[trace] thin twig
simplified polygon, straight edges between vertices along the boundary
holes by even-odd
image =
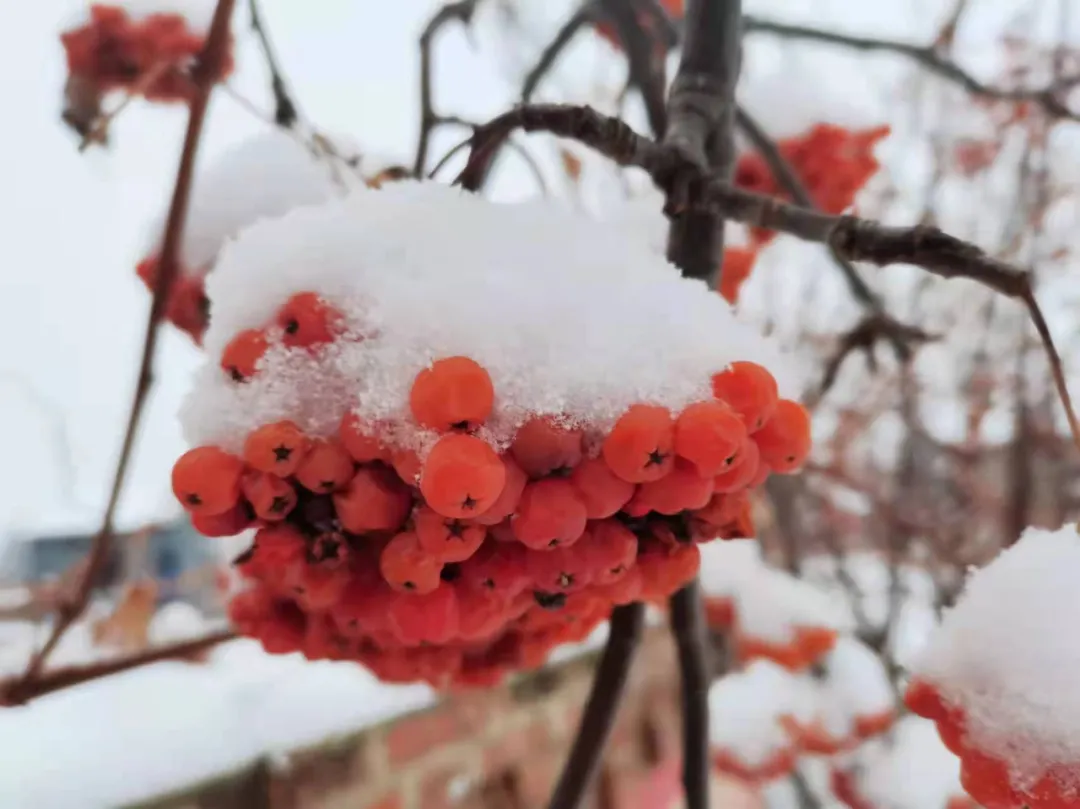
[[[644,27],[638,13],[635,0],[597,0],[597,14],[612,25],[621,47],[626,55],[629,74],[627,85],[641,93],[651,131],[655,137],[660,137],[665,131],[668,111],[665,102],[665,70],[664,51],[658,49],[656,41]]]
[[[644,625],[644,604],[637,603],[615,608],[612,613],[608,638],[582,718],[566,764],[548,805],[548,809],[577,809],[594,775],[617,711],[633,658],[640,641]]]
[[[299,118],[297,106],[288,91],[274,50],[271,44],[259,7],[259,0],[249,0],[250,24],[260,44],[271,79],[271,88],[275,102],[274,122],[284,128],[292,128]]]
[[[866,51],[879,51],[900,55],[913,61],[931,73],[958,84],[972,94],[1010,102],[1031,102],[1040,106],[1053,118],[1080,120],[1080,112],[1071,111],[1058,96],[1059,89],[1067,83],[1058,81],[1044,88],[1010,89],[993,86],[979,80],[931,46],[925,46],[880,38],[844,34],[834,31],[747,16],[744,21],[746,33],[766,33],[788,38],[801,39]]]
[[[432,131],[443,121],[436,113],[434,109],[432,83],[432,47],[435,36],[444,26],[453,21],[457,21],[465,25],[469,24],[479,0],[458,0],[447,4],[434,14],[423,30],[419,39],[420,61],[420,130],[413,167],[413,177],[424,178]]]
[[[677,646],[681,685],[683,736],[683,782],[687,809],[709,809],[709,725],[708,694],[712,671],[709,658],[709,644],[699,583],[696,579],[673,596],[670,602],[671,623]]]
[[[72,601],[59,609],[55,626],[41,649],[33,655],[22,677],[23,688],[40,674],[49,656],[71,625],[85,609],[97,578],[104,566],[114,535],[114,522],[143,411],[152,383],[152,370],[160,324],[171,287],[179,271],[179,251],[187,215],[196,155],[210,95],[229,45],[229,25],[235,0],[218,0],[204,48],[191,73],[195,91],[191,101],[188,124],[169,211],[158,266],[158,273],[146,327],[142,355],[135,390],[105,513],[89,554],[87,567]]]
[[[235,639],[236,635],[230,630],[221,630],[200,638],[150,649],[131,655],[89,664],[60,667],[41,674],[30,680],[15,678],[0,681],[0,706],[8,707],[23,704],[38,697],[87,682],[166,660],[189,658],[223,643]]]
[[[543,79],[551,70],[562,53],[573,40],[580,30],[593,21],[594,13],[591,2],[587,2],[576,10],[560,28],[553,39],[541,54],[536,64],[524,79],[521,92],[521,103],[528,103]]]

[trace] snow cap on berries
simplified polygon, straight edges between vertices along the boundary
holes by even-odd
[[[710,398],[709,378],[737,359],[757,362],[775,373],[786,396],[795,393],[785,359],[751,327],[736,321],[726,303],[700,282],[687,279],[616,226],[597,223],[547,200],[503,205],[439,184],[404,181],[295,210],[275,220],[257,223],[227,246],[207,283],[215,314],[206,336],[207,354],[216,359],[233,336],[271,321],[278,307],[296,292],[315,291],[343,314],[347,337],[317,351],[289,351],[273,345],[260,360],[266,371],[237,386],[210,360],[182,412],[187,436],[194,443],[233,447],[257,426],[289,418],[310,435],[331,435],[350,408],[365,424],[401,423],[409,418],[409,393],[417,374],[442,357],[467,356],[488,370],[496,393],[496,411],[478,435],[502,450],[527,418],[540,413],[606,430],[635,402],[663,406],[676,413],[691,402]]]
[[[1074,628],[1080,620],[1080,540],[1075,523],[1054,531],[1031,527],[1025,530],[1018,542],[969,577],[959,602],[947,614],[920,657],[914,673],[917,679],[934,687],[946,705],[962,710],[967,744],[984,753],[1009,764],[1013,784],[1033,783],[1048,769],[1057,764],[1077,776],[1070,788],[1080,787],[1080,693],[1075,684],[1080,665],[1080,644]]]
[[[714,753],[734,760],[728,763],[733,769],[744,768],[747,774],[775,777],[786,773],[788,768],[778,763],[793,757],[793,744],[781,720],[784,715],[796,710],[805,693],[800,687],[798,678],[769,661],[756,661],[743,671],[727,675],[712,685],[709,691],[709,725],[710,745]]]

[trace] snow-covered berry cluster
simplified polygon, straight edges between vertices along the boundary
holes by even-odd
[[[1025,806],[1031,809],[1057,809],[1080,806],[1080,707],[1074,678],[1080,661],[1080,646],[1072,642],[1069,633],[1054,632],[1053,627],[1070,625],[1080,614],[1080,592],[1075,585],[1080,563],[1080,538],[1074,523],[1056,531],[1029,528],[1015,545],[1001,553],[995,560],[972,575],[959,602],[947,615],[923,653],[905,697],[911,711],[936,723],[942,742],[961,759],[963,788],[986,809]]]
[[[208,284],[216,306],[206,345],[212,356],[185,408],[184,421],[194,445],[174,466],[173,489],[200,531],[216,537],[258,527],[253,546],[236,561],[250,587],[233,598],[231,614],[240,631],[260,639],[269,651],[360,661],[386,680],[426,680],[438,685],[491,683],[510,671],[538,666],[556,644],[582,639],[609,615],[613,604],[665,600],[699,572],[698,542],[753,535],[748,494],[772,472],[795,472],[810,451],[810,419],[801,405],[784,397],[771,371],[784,363],[755,332],[737,322],[723,300],[612,230],[549,204],[496,205],[444,186],[406,181],[286,215],[251,228],[226,249]]]

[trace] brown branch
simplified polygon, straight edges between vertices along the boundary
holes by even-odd
[[[657,48],[658,44],[642,24],[642,20],[639,16],[636,0],[597,0],[597,13],[613,26],[621,47],[626,55],[629,74],[629,87],[637,89],[641,94],[650,128],[654,136],[658,137],[665,132],[668,110],[665,105],[665,62],[663,56],[666,52]]]
[[[854,327],[843,335],[835,353],[827,360],[820,387],[816,395],[817,400],[831,389],[844,362],[850,354],[860,350],[866,356],[868,365],[872,371],[876,369],[876,361],[874,357],[873,350],[879,339],[886,339],[895,346],[903,346],[907,352],[906,356],[910,357],[910,346],[940,339],[938,335],[933,335],[918,327],[901,323],[885,313],[881,312],[867,315]]]
[[[41,672],[47,659],[70,626],[86,608],[95,582],[105,563],[114,535],[114,521],[144,408],[152,383],[152,372],[160,324],[171,287],[179,271],[179,250],[185,226],[196,155],[211,91],[230,44],[229,24],[236,0],[218,0],[204,48],[192,71],[192,80],[195,90],[190,106],[188,124],[165,228],[156,281],[146,327],[141,360],[134,394],[108,501],[100,528],[94,538],[86,569],[73,599],[59,610],[55,626],[41,649],[33,655],[22,677],[21,688],[31,688],[30,684]]]
[[[709,721],[708,690],[714,673],[700,587],[696,579],[670,599],[671,623],[677,646],[680,674],[683,732],[683,782],[687,809],[709,809]]]
[[[470,23],[479,0],[459,0],[446,4],[434,14],[423,30],[419,39],[420,61],[420,99],[421,103],[420,128],[412,176],[422,179],[425,175],[431,136],[435,128],[446,121],[434,111],[432,83],[432,49],[434,38],[441,29],[452,21],[457,21],[466,26]]]
[[[582,28],[593,22],[594,14],[592,3],[588,2],[578,8],[560,28],[553,39],[541,54],[536,64],[524,79],[521,92],[521,103],[528,103],[543,79],[548,75],[562,53],[569,45]]]
[[[225,642],[235,639],[236,635],[230,630],[222,630],[200,638],[150,649],[134,654],[90,664],[66,666],[44,672],[30,680],[20,677],[0,680],[0,706],[9,707],[23,704],[38,697],[87,682],[166,660],[189,658]]]
[[[900,228],[849,215],[833,216],[733,187],[724,176],[716,176],[669,144],[659,144],[642,136],[621,120],[606,116],[587,106],[539,105],[520,106],[475,129],[468,161],[455,182],[474,191],[500,145],[514,130],[541,131],[578,141],[594,149],[620,165],[643,169],[666,195],[666,213],[669,217],[691,210],[708,211],[739,222],[788,233],[806,241],[827,245],[848,261],[865,261],[879,266],[910,264],[945,279],[966,278],[1025,305],[1047,354],[1053,379],[1067,416],[1074,442],[1080,450],[1080,428],[1065,380],[1063,366],[1044,317],[1035,298],[1030,275],[1022,269],[991,256],[978,247],[926,224]]]
[[[611,616],[609,634],[569,757],[549,802],[548,809],[577,809],[594,775],[607,739],[610,733],[634,655],[639,645],[644,626],[644,604],[636,603],[615,608]]]
[[[296,105],[288,91],[281,70],[260,12],[259,0],[249,0],[250,24],[260,45],[271,78],[271,88],[275,102],[274,122],[280,127],[291,128],[297,122],[299,115]]]
[[[744,21],[746,33],[763,33],[845,47],[865,52],[877,51],[890,53],[908,58],[935,75],[957,84],[972,94],[1008,102],[1032,102],[1043,108],[1050,117],[1058,119],[1080,120],[1080,112],[1071,111],[1058,96],[1061,87],[1069,82],[1056,81],[1044,88],[1010,89],[993,86],[979,80],[931,46],[918,45],[880,38],[850,35],[828,30],[747,16]]]

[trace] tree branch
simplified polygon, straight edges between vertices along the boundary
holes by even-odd
[[[521,92],[521,103],[528,103],[541,82],[551,70],[561,55],[581,29],[593,21],[594,13],[591,1],[587,2],[574,12],[558,31],[552,41],[541,54],[536,64],[524,79]]]
[[[435,13],[423,30],[419,39],[420,61],[420,100],[421,104],[420,129],[413,169],[413,176],[421,180],[425,175],[431,135],[434,129],[444,121],[434,110],[432,83],[432,47],[435,36],[444,26],[453,21],[457,21],[465,25],[469,24],[480,0],[458,0],[448,3]]]
[[[179,270],[179,251],[185,225],[197,151],[211,91],[230,43],[229,27],[235,0],[218,0],[202,53],[192,71],[195,92],[190,105],[188,124],[167,219],[158,267],[158,273],[147,323],[136,386],[108,501],[100,528],[94,538],[86,569],[73,600],[59,609],[55,626],[41,649],[31,658],[18,687],[26,689],[41,672],[47,659],[71,625],[85,609],[95,582],[107,558],[114,535],[114,521],[145,404],[152,384],[152,371],[160,325],[170,290]]]
[[[577,809],[594,775],[617,711],[634,655],[639,645],[644,625],[644,604],[637,603],[615,608],[611,615],[609,635],[570,755],[548,805],[548,809]]]
[[[957,84],[972,94],[1005,101],[1035,103],[1044,109],[1052,118],[1080,120],[1080,112],[1071,111],[1058,96],[1059,89],[1070,84],[1069,80],[1056,82],[1044,88],[1022,89],[1007,89],[984,83],[960,67],[931,46],[924,46],[879,38],[842,34],[834,31],[747,16],[743,19],[747,33],[765,33],[788,38],[800,39],[866,51],[881,51],[905,57],[932,73]]]
[[[287,89],[281,70],[260,12],[259,0],[249,0],[250,24],[260,44],[271,79],[271,87],[275,103],[274,122],[279,126],[287,128],[294,126],[299,117],[297,108]]]
[[[677,646],[681,685],[683,732],[683,780],[687,809],[709,809],[709,723],[708,694],[712,671],[709,658],[710,649],[699,583],[696,579],[672,597],[670,604],[671,623]]]
[[[620,44],[626,54],[629,74],[629,85],[641,93],[651,131],[658,138],[665,131],[668,112],[665,106],[665,68],[663,56],[658,56],[657,44],[642,25],[635,0],[597,0],[597,12],[609,21],[614,28]]]
[[[33,679],[15,678],[0,681],[0,706],[9,707],[23,704],[38,697],[84,683],[165,660],[188,658],[228,641],[235,639],[236,635],[230,630],[223,630],[193,640],[162,646],[127,656],[85,665],[66,666],[43,673]]]

